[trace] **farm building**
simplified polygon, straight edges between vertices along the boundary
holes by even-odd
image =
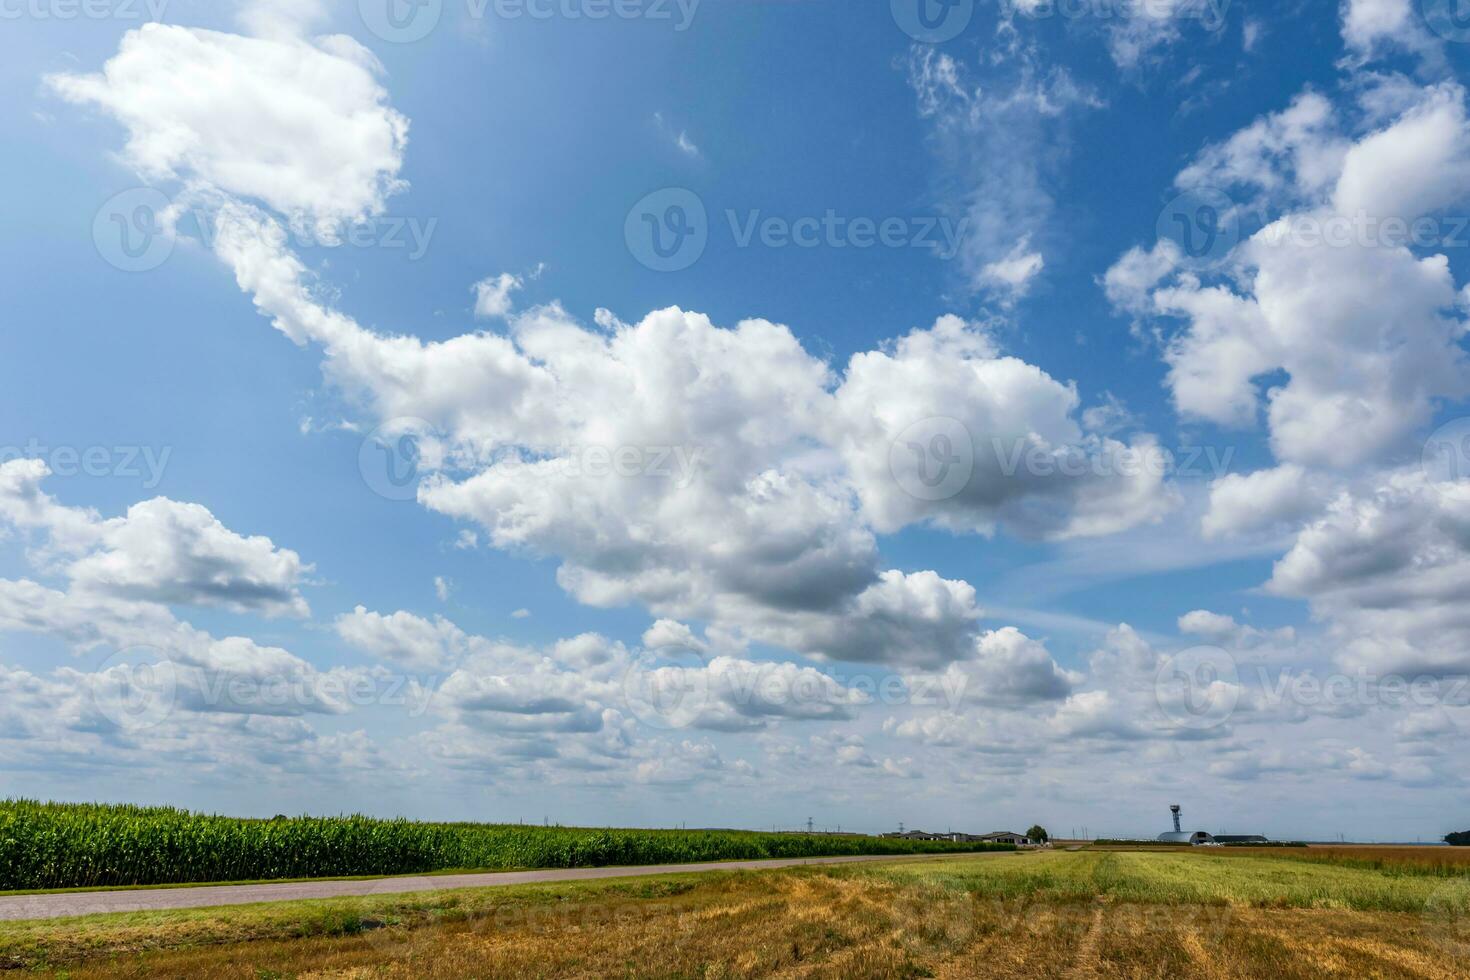
[[[1018,846],[1025,846],[1031,842],[1023,835],[1010,832],[994,832],[989,834],[982,835],[976,840],[992,843],[1012,844]]]
[[[1173,823],[1173,831],[1160,834],[1158,840],[1165,843],[1186,843],[1193,846],[1210,845],[1215,844],[1215,839],[1208,833],[1203,831],[1185,832],[1181,830],[1181,807],[1177,804],[1170,807]]]

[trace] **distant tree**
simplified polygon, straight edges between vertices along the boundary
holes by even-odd
[[[1043,843],[1049,841],[1049,835],[1045,828],[1038,825],[1033,825],[1027,832],[1026,836],[1030,840]]]
[[[1445,842],[1453,846],[1470,846],[1470,831],[1464,831],[1447,834],[1444,838]]]

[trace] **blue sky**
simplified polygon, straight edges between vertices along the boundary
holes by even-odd
[[[414,40],[383,27],[388,3],[167,3],[151,25],[142,1],[6,7],[0,121],[14,137],[4,159],[6,332],[0,370],[0,655],[13,716],[0,727],[0,792],[145,801],[249,813],[355,810],[411,816],[662,825],[1028,826],[1151,834],[1171,801],[1213,830],[1409,839],[1455,830],[1468,794],[1454,763],[1470,728],[1467,511],[1464,210],[1470,179],[1463,45],[1433,0],[1295,4],[969,2],[927,8],[954,37],[913,38],[906,0],[860,12],[828,2],[631,3],[601,20],[594,1],[539,6],[391,3]],[[648,228],[678,228],[677,202],[705,244],[658,270]],[[382,492],[385,455],[414,446],[407,490]],[[1215,249],[1193,256],[1160,229],[1198,242],[1218,226]],[[623,450],[629,469],[606,473],[595,454]]]

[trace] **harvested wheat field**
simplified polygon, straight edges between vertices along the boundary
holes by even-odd
[[[675,875],[643,880],[458,892],[13,924],[0,932],[0,954],[9,965],[78,978],[163,976],[360,978],[563,977],[1052,977],[1470,977],[1470,934],[1466,927],[1470,878],[1395,872],[1261,855],[1049,852],[750,873]]]

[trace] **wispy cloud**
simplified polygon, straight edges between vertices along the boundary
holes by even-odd
[[[700,147],[696,145],[688,133],[687,129],[676,127],[670,123],[662,112],[654,112],[653,120],[659,132],[666,139],[684,156],[690,159],[701,159],[703,155]]]
[[[931,124],[931,142],[939,162],[940,203],[967,221],[969,232],[960,252],[962,269],[970,290],[1004,306],[1013,305],[1031,291],[1047,264],[1045,252],[1061,239],[1051,229],[1056,210],[1055,189],[1058,170],[1068,150],[1067,122],[1074,111],[1101,108],[1101,99],[1062,68],[1041,69],[1024,49],[1000,66],[976,70],[933,48],[916,46],[909,56],[908,71],[919,114]]]

